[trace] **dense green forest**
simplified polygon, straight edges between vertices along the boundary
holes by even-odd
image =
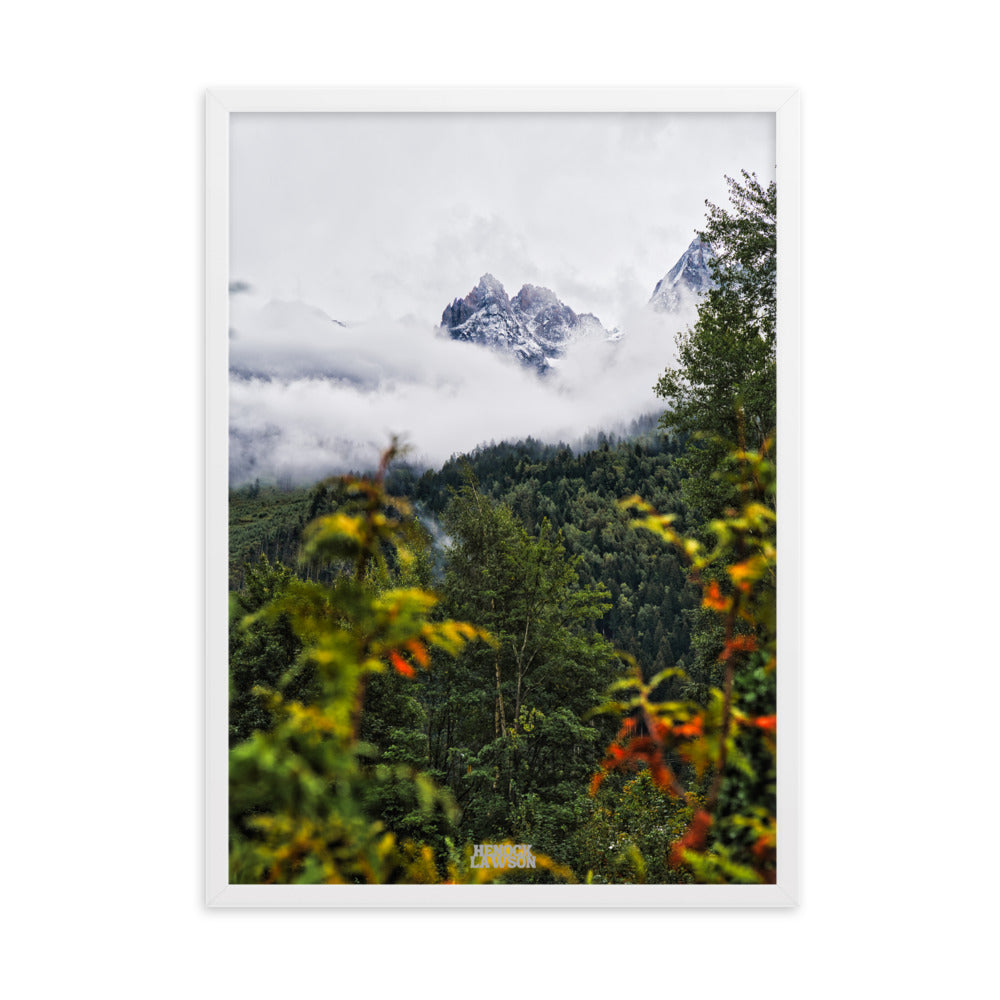
[[[528,441],[492,444],[427,471],[408,466],[391,445],[377,471],[286,491],[257,483],[230,492],[230,614],[231,880],[236,882],[531,881],[644,882],[773,881],[775,874],[774,226],[775,192],[746,175],[730,182],[731,208],[710,207],[704,238],[716,248],[716,288],[704,299],[695,327],[678,334],[678,368],[650,372],[666,407],[658,423],[643,421],[621,438],[601,437],[582,448]],[[529,845],[539,862],[532,868],[477,868],[472,845]]]
[[[453,458],[441,470],[418,473],[403,463],[391,468],[385,485],[390,494],[412,498],[417,519],[428,529],[433,569],[429,583],[439,585],[445,562],[445,517],[455,495],[471,481],[479,493],[505,506],[531,536],[539,534],[545,522],[558,534],[582,586],[604,585],[612,604],[596,623],[599,633],[620,649],[642,659],[654,670],[681,663],[691,644],[685,611],[697,605],[697,595],[679,555],[646,536],[631,530],[617,500],[637,492],[663,511],[680,509],[680,474],[674,461],[681,449],[676,439],[655,428],[631,440],[603,442],[593,450],[575,456],[568,447],[530,441],[485,447],[470,455]],[[230,498],[230,587],[238,591],[247,584],[247,570],[263,555],[271,562],[296,567],[302,530],[317,514],[330,512],[332,490],[322,485],[289,491],[251,486],[232,491]],[[299,570],[312,578],[324,578],[324,567],[313,565]]]

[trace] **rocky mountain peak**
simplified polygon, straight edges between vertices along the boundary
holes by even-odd
[[[501,300],[505,303],[509,302],[507,295],[501,282],[489,273],[483,274],[470,295],[475,297],[478,301],[483,302],[493,299]]]
[[[566,347],[581,336],[603,335],[608,338],[612,337],[592,314],[579,315],[559,300],[555,293],[548,288],[525,284],[511,301],[508,297],[502,284],[489,273],[481,277],[478,284],[463,299],[456,299],[443,311],[441,324],[453,339],[479,343],[498,351],[511,354],[523,363],[543,373],[551,367],[553,361],[563,356]]]
[[[513,305],[527,315],[535,315],[544,308],[561,307],[562,305],[555,294],[550,289],[529,284],[524,284],[513,300]]]
[[[692,303],[716,286],[709,264],[715,258],[711,246],[696,236],[675,264],[657,284],[649,301],[650,305],[658,311],[675,312]]]
[[[456,298],[442,313],[442,326],[453,328],[464,323],[476,313],[492,304],[503,310],[511,310],[510,302],[501,282],[491,274],[485,273],[476,285],[463,299]]]

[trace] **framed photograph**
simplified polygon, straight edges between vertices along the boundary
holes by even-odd
[[[206,95],[206,895],[208,906],[774,907],[795,905],[798,896],[799,454],[799,95],[792,88],[612,89],[213,90]]]

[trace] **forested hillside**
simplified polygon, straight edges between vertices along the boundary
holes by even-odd
[[[413,498],[418,518],[437,530],[438,565],[443,565],[444,543],[439,524],[452,497],[470,478],[483,494],[506,505],[529,534],[537,534],[546,518],[561,539],[583,585],[602,584],[608,590],[612,605],[599,621],[597,630],[619,648],[643,659],[653,671],[682,662],[690,646],[689,617],[681,612],[695,607],[696,591],[688,582],[681,557],[649,538],[629,529],[627,515],[617,507],[619,498],[638,492],[661,510],[680,510],[680,474],[674,461],[681,446],[661,431],[648,431],[635,439],[602,444],[577,456],[566,446],[546,445],[532,441],[488,446],[471,455],[456,457],[438,471],[427,471],[418,477],[406,464],[391,470],[386,485],[391,494]],[[295,491],[253,487],[232,491],[230,502],[230,586],[238,590],[246,581],[246,567],[264,554],[270,561],[296,566],[302,530],[317,513],[329,510],[328,490],[319,486]],[[316,579],[323,575],[320,566],[302,570]]]

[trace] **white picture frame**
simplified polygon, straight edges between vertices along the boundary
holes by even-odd
[[[799,754],[801,646],[800,278],[800,94],[791,87],[699,88],[524,88],[214,89],[206,93],[205,284],[206,444],[206,572],[205,716],[206,904],[210,907],[779,907],[795,906],[799,896]],[[231,885],[228,880],[227,613],[228,461],[229,155],[230,115],[241,112],[546,113],[656,112],[769,112],[775,114],[778,203],[778,425],[782,443],[782,470],[778,485],[778,543],[781,554],[778,612],[781,658],[778,685],[778,879],[775,885],[605,885],[358,886]]]

